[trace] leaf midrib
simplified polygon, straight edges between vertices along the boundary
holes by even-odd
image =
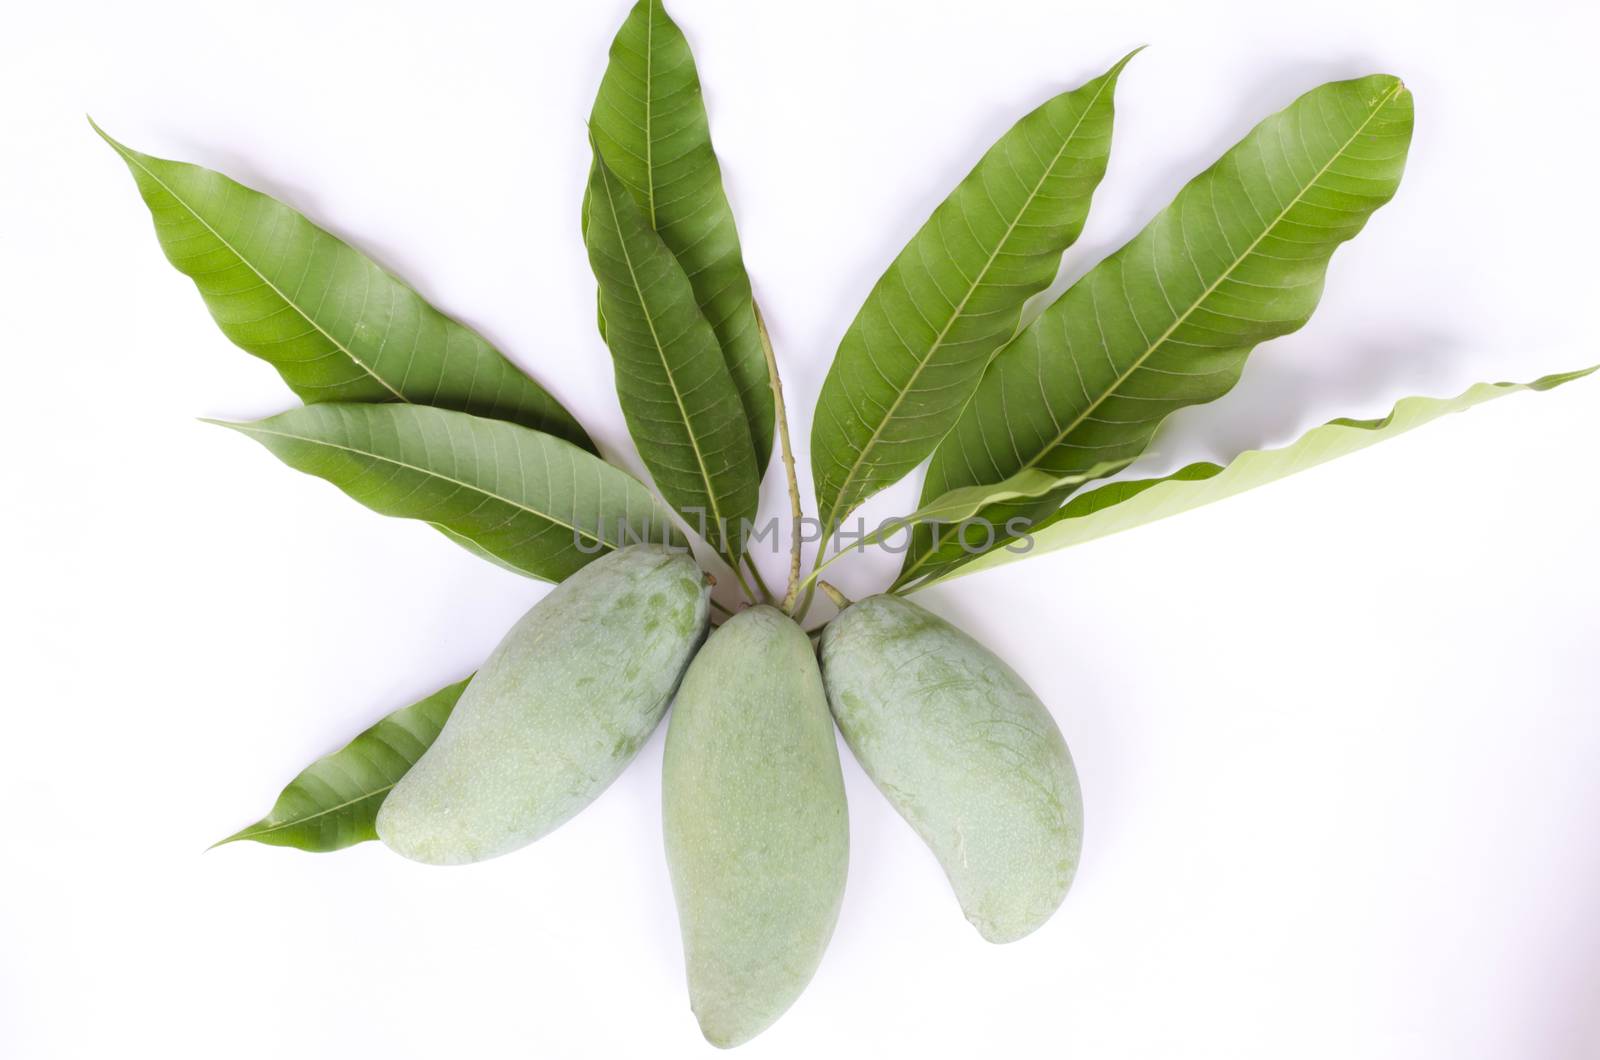
[[[956,307],[952,311],[950,317],[895,398],[848,470],[830,508],[830,521],[841,514],[837,510],[865,459],[867,453],[877,445],[882,433],[914,386],[921,373],[942,346],[950,331],[961,318],[967,304],[983,282],[1018,225],[1059,163],[1065,151],[1078,134],[1085,119],[1103,94],[1105,87],[1103,82],[1086,106],[1018,210]]]
[[[393,465],[479,494],[489,499],[499,501],[526,513],[567,529],[587,540],[611,549],[615,547],[609,542],[555,516],[477,485],[373,451],[288,432],[269,430],[254,424],[243,424],[218,421],[208,421],[248,434],[259,434],[279,437],[350,453]]]
[[[653,162],[653,111],[655,99],[653,76],[653,49],[654,15],[658,0],[648,0],[646,14],[644,129],[646,182],[650,227],[657,230],[655,187],[655,174]]]
[[[407,397],[385,380],[286,294],[262,272],[181,195],[158,175],[119,143],[111,141],[113,148],[131,165],[135,166],[157,184],[200,224],[239,261],[243,264],[286,305],[331,343],[353,363],[401,402],[412,404]]]
[[[303,825],[322,817],[338,812],[363,801],[390,791],[399,781],[388,783],[340,803],[301,817],[289,819],[265,828],[255,829],[247,829],[229,837],[224,842],[249,840]]]
[[[598,170],[605,190],[614,228],[618,235],[617,243],[624,263],[628,270],[631,285],[638,296],[641,313],[645,320],[679,413],[705,489],[705,495],[714,519],[719,546],[725,553],[729,551],[719,498],[702,453],[692,420],[685,406],[643,289],[639,282],[622,228],[608,169],[600,159]]]

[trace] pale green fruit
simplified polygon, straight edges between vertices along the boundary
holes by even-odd
[[[659,722],[708,624],[709,586],[691,556],[656,546],[633,546],[593,561],[556,587],[513,627],[469,684],[436,741],[395,786],[381,806],[375,826],[388,847],[411,859],[434,864],[461,864],[498,856],[530,843],[562,824],[594,799],[620,774]]]
[[[1005,663],[966,634],[914,604],[882,594],[851,605],[825,629],[822,646],[823,671],[833,713],[846,740],[868,775],[936,854],[969,921],[992,943],[1022,938],[1045,922],[1062,902],[1077,868],[1082,836],[1082,806],[1078,780],[1064,738],[1043,703]]]
[[[815,973],[836,922],[844,890],[848,852],[848,826],[840,763],[819,670],[808,636],[779,610],[762,605],[740,613],[715,631],[690,666],[675,701],[666,739],[663,792],[666,850],[683,939],[691,1006],[708,1041],[723,1048],[741,1044],[767,1028],[795,1001]]]

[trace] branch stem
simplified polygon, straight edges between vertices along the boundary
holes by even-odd
[[[793,589],[792,596],[797,596],[799,591],[807,591],[806,603],[809,604],[810,599],[815,590],[815,585],[821,573],[834,562],[855,549],[839,550],[825,556],[820,550],[811,572]]]

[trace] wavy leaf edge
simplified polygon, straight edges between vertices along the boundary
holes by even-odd
[[[1131,530],[1255,489],[1407,433],[1440,418],[1465,411],[1493,399],[1520,392],[1542,392],[1600,371],[1600,365],[1551,374],[1526,382],[1477,383],[1452,397],[1412,396],[1398,399],[1387,415],[1371,419],[1336,418],[1312,428],[1284,446],[1245,450],[1225,463],[1196,461],[1164,476],[1113,482],[1077,495],[1029,531],[1035,545],[1022,553],[999,548],[918,581],[896,585],[890,590],[908,594],[964,576]],[[1260,478],[1239,485],[1238,479],[1248,479],[1260,468]],[[1137,508],[1130,522],[1124,505]],[[1318,445],[1332,451],[1317,453]]]

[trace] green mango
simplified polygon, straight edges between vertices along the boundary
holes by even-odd
[[[385,798],[376,820],[377,834],[393,851],[429,864],[463,864],[506,854],[547,834],[595,799],[624,769],[659,722],[708,625],[710,585],[690,555],[654,544],[625,548],[590,563],[554,588],[513,627],[468,685],[438,738]]]
[[[808,635],[777,609],[760,605],[742,612],[717,629],[691,664],[675,700],[666,738],[663,783],[663,811],[667,858],[679,913],[692,1009],[707,1040],[723,1049],[747,1041],[779,1019],[813,977],[835,925],[843,896],[848,856],[848,824],[840,763],[819,669]]]
[[[945,871],[968,920],[992,943],[1017,940],[1041,926],[1061,904],[1075,873],[1082,844],[1082,808],[1079,784],[1065,741],[1044,704],[1004,662],[966,634],[918,606],[896,596],[880,595],[853,604],[827,626],[822,643],[822,666],[830,704],[843,736],[868,775],[934,852]]]

